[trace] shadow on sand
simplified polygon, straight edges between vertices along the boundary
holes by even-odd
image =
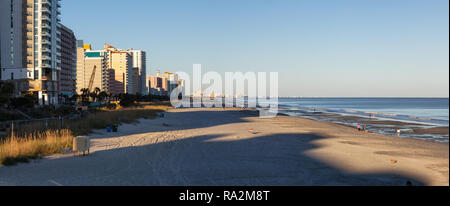
[[[125,185],[148,186],[153,185],[192,186],[200,185],[229,186],[307,186],[316,185],[325,186],[334,185],[405,186],[407,181],[412,181],[414,185],[424,185],[421,181],[397,174],[391,173],[377,173],[357,174],[345,172],[309,156],[304,153],[319,147],[312,142],[326,137],[311,133],[281,133],[276,135],[260,136],[248,139],[220,140],[223,134],[215,134],[140,146],[99,151],[85,157],[70,157],[40,161],[38,165],[19,165],[17,169],[11,168],[0,168],[0,182],[6,182],[12,184],[37,185],[50,185],[55,182],[62,185]],[[195,119],[191,122],[177,124],[178,129],[197,128],[214,126],[205,119]],[[248,116],[254,116],[254,113],[236,112],[229,112],[238,117],[232,122],[225,121],[220,124],[245,122],[244,118]],[[195,118],[196,112],[184,113],[183,119],[191,115]],[[206,112],[210,115],[219,115],[212,112]],[[172,113],[172,118],[176,118],[177,113]],[[168,131],[170,128],[163,128]]]

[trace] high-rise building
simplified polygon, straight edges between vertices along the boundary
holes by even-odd
[[[60,64],[58,49],[60,49],[59,40],[58,22],[60,22],[60,0],[2,0],[0,3],[0,15],[1,75],[1,79],[13,82],[16,87],[17,95],[29,94],[35,96],[36,100],[41,104],[57,104],[59,92],[58,91],[58,76],[61,69]]]
[[[114,85],[110,85],[110,87],[116,88],[111,91],[112,94],[128,93],[131,94],[147,94],[148,90],[146,86],[146,52],[141,50],[135,50],[131,49],[127,50],[118,49],[108,44],[104,44],[104,51],[106,52],[107,62],[108,60],[107,66],[109,69],[113,69],[114,71],[110,71],[111,74],[114,73],[114,78],[110,77],[110,82],[113,82]]]
[[[119,85],[115,85],[119,88],[120,86],[120,93],[130,93],[133,91],[128,91],[132,88],[127,87],[128,81],[128,72],[131,67],[132,63],[131,55],[127,52],[121,51],[114,51],[110,53],[111,59],[110,64],[110,68],[115,70],[115,76],[114,78],[115,82]]]
[[[80,39],[77,43],[77,58],[76,83],[77,93],[80,94],[82,93],[81,89],[89,89],[92,79],[91,92],[96,88],[98,88],[102,91],[108,91],[109,87],[109,81],[107,65],[107,56],[105,50],[91,50],[91,45],[84,45]]]
[[[165,72],[163,76],[167,79],[168,83],[168,86],[167,91],[169,95],[175,89],[176,89],[179,83],[179,79],[178,74],[175,73]]]
[[[132,58],[132,67],[138,69],[138,86],[137,84],[138,90],[135,92],[140,94],[147,95],[148,94],[148,90],[146,84],[146,52],[141,50],[128,50],[131,54]]]
[[[61,24],[59,28],[61,35],[61,58],[61,69],[59,82],[61,94],[70,97],[76,93],[76,39],[73,31],[65,26]]]
[[[181,80],[180,80],[177,74],[167,72],[163,74],[160,73],[160,71],[157,71],[156,76],[146,76],[146,80],[148,85],[149,94],[154,95],[167,96],[171,95],[171,92],[180,85],[185,82]]]
[[[132,67],[127,70],[127,81],[126,79],[127,84],[126,85],[127,89],[127,93],[132,94],[136,94],[138,93],[142,94],[140,91],[140,87],[139,87],[141,83],[140,79],[139,70],[138,68]]]
[[[167,95],[169,91],[169,79],[166,77],[161,77],[162,84],[161,88],[163,93],[163,95]]]
[[[149,76],[149,85],[150,85],[149,89],[149,93],[152,95],[163,95],[162,86],[163,85],[162,78],[157,76]]]

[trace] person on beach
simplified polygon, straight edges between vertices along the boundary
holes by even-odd
[[[358,131],[361,131],[361,125],[359,123],[357,126]]]
[[[368,132],[368,125],[364,125],[363,127],[363,131],[366,132]]]

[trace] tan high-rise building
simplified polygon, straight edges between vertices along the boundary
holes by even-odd
[[[107,61],[106,52],[103,50],[91,50],[90,45],[83,45],[83,41],[77,41],[77,93],[80,94],[82,89],[89,89],[89,85],[93,77],[92,85],[90,89],[92,92],[95,88],[99,88],[102,91],[108,91],[109,80],[108,77]]]
[[[109,85],[111,89],[110,93],[117,94],[123,93],[136,94],[138,93],[143,94],[147,94],[148,88],[147,90],[145,79],[146,81],[146,55],[145,51],[139,50],[126,50],[118,49],[108,44],[104,44],[104,51],[106,52],[107,64],[108,69],[111,69],[115,71],[110,71],[110,74],[114,74],[114,77],[110,77],[110,82],[113,82],[114,85]]]
[[[162,96],[169,95],[170,83],[169,78],[157,74],[156,76],[147,76],[149,87],[149,93],[152,95],[158,95]]]
[[[117,85],[115,87],[120,88],[120,93],[130,93],[129,89],[127,88],[128,80],[128,71],[130,71],[132,63],[131,55],[127,52],[121,51],[114,51],[110,53],[110,60],[109,64],[111,69],[114,69],[115,73],[115,75],[114,79]]]
[[[127,72],[127,78],[126,83],[127,81],[126,87],[127,93],[132,94],[142,94],[140,91],[140,87],[141,83],[140,80],[139,69],[137,68],[131,67],[133,68],[129,68]]]

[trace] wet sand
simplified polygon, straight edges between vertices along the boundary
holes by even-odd
[[[435,134],[448,135],[449,133],[449,127],[435,127],[431,128],[413,128],[415,133],[420,134]]]
[[[402,133],[410,133],[404,130],[414,129],[414,134],[421,135],[449,135],[449,126],[437,126],[429,125],[422,123],[406,122],[402,121],[390,120],[382,120],[375,118],[371,118],[356,116],[335,114],[331,113],[315,112],[298,112],[300,117],[305,117],[320,120],[334,122],[339,122],[344,125],[350,126],[351,125],[353,126],[357,124],[367,125],[371,128],[377,129],[384,132],[386,134],[396,134],[397,129],[403,130]]]
[[[0,167],[0,185],[98,185],[103,186],[114,185],[133,185],[137,186],[160,185],[179,186],[194,185],[242,185],[273,186],[282,185],[306,186],[313,185],[374,185],[405,186],[407,181],[411,181],[415,185],[449,185],[449,144],[360,132],[347,126],[295,117],[281,116],[270,119],[260,119],[254,111],[235,109],[175,109],[168,112],[165,118],[150,120],[142,120],[137,124],[121,125],[118,133],[107,133],[102,130],[92,135],[92,155],[84,157],[74,157],[70,154],[52,156],[26,164],[10,167]]]

